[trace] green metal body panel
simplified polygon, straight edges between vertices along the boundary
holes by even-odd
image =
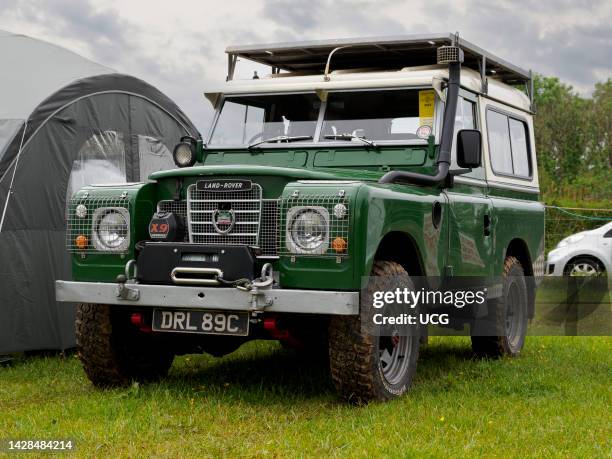
[[[409,238],[417,249],[421,271],[428,276],[457,275],[500,275],[508,246],[515,238],[523,241],[533,259],[543,248],[543,206],[539,203],[537,194],[491,188],[485,180],[471,180],[467,183],[456,183],[452,188],[430,187],[397,184],[381,185],[376,181],[391,168],[433,173],[436,149],[431,140],[429,145],[421,147],[382,147],[376,150],[350,146],[345,148],[325,149],[318,147],[293,149],[277,148],[253,150],[206,151],[203,164],[188,168],[170,170],[151,174],[152,183],[109,187],[87,187],[78,193],[126,193],[132,205],[131,226],[134,233],[129,251],[126,255],[91,254],[74,256],[73,271],[75,280],[112,282],[124,269],[125,263],[134,256],[134,241],[147,239],[148,224],[159,200],[186,198],[186,188],[202,177],[250,179],[260,184],[264,191],[263,199],[287,198],[296,190],[303,194],[324,195],[344,190],[350,207],[349,244],[348,257],[293,256],[282,254],[273,264],[280,274],[280,285],[286,288],[341,290],[359,290],[363,277],[369,274],[381,241],[390,233],[400,233]],[[434,225],[432,213],[437,201],[442,211],[439,225]],[[485,214],[490,218],[490,235],[484,235]],[[398,252],[408,248],[397,247]]]
[[[494,253],[492,266],[495,274],[502,272],[504,259],[507,249],[514,240],[523,241],[528,250],[531,263],[543,263],[543,259],[537,261],[537,257],[544,255],[544,205],[538,201],[538,195],[531,193],[501,189],[490,187],[489,192],[493,210],[493,247]]]
[[[114,281],[118,275],[123,273],[126,262],[134,257],[135,243],[148,237],[148,224],[155,210],[158,199],[156,186],[152,183],[135,183],[133,184],[119,184],[111,186],[86,186],[76,193],[70,205],[75,207],[80,202],[89,203],[88,199],[105,201],[112,200],[116,202],[124,201],[130,205],[130,227],[132,231],[130,245],[125,254],[90,253],[84,254],[75,253],[73,257],[73,276],[75,280],[85,281],[108,282]]]
[[[364,186],[359,193],[359,215],[355,224],[360,236],[360,249],[356,257],[357,276],[369,276],[380,243],[388,233],[401,233],[409,237],[417,247],[421,260],[413,260],[420,265],[425,274],[437,276],[443,271],[446,260],[446,237],[448,224],[445,211],[442,212],[442,219],[438,227],[434,226],[432,216],[434,203],[438,202],[445,208],[445,199],[440,189],[431,187],[418,187],[407,185],[377,185]],[[408,248],[399,246],[397,252]]]

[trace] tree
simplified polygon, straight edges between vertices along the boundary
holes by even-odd
[[[534,82],[537,115],[535,119],[535,134],[541,185],[546,198],[553,197],[566,197],[568,188],[575,190],[579,187],[588,191],[591,197],[598,199],[610,199],[612,195],[612,177],[611,173],[612,159],[611,143],[612,129],[612,80],[597,84],[592,98],[583,98],[574,91],[572,87],[563,83],[557,78],[537,75]]]

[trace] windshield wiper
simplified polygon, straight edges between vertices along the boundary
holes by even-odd
[[[266,143],[294,142],[304,140],[309,140],[313,139],[313,136],[286,136],[278,136],[266,139],[253,143],[248,146],[248,149],[251,149],[259,145]]]
[[[378,148],[378,145],[374,141],[369,139],[365,137],[347,133],[337,134],[325,135],[324,138],[326,139],[351,141],[355,139],[361,141],[366,144],[374,148]]]

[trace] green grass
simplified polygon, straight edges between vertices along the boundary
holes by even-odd
[[[610,457],[612,432],[612,337],[529,337],[522,357],[512,360],[472,360],[467,338],[434,338],[422,352],[416,379],[410,394],[391,403],[354,407],[338,402],[323,366],[300,363],[291,352],[282,350],[276,343],[253,342],[221,360],[201,355],[177,358],[168,378],[161,383],[100,392],[90,385],[75,357],[24,359],[0,370],[0,439],[74,438],[78,455],[95,457],[140,456],[173,457],[207,456],[302,457],[341,456],[369,457],[446,456],[549,456]]]

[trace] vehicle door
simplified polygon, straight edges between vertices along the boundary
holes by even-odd
[[[604,257],[606,262],[610,265],[612,265],[612,222],[606,226],[606,230],[604,231],[603,235],[599,237],[598,244]]]
[[[457,276],[487,276],[491,275],[492,239],[491,201],[487,196],[487,185],[483,164],[469,173],[454,177],[454,186],[445,190],[448,201],[449,216],[448,255],[447,273]],[[481,129],[479,122],[477,96],[467,91],[460,90],[454,129],[454,137],[452,151],[451,171],[459,168],[456,159],[456,142],[457,132],[462,129]]]

